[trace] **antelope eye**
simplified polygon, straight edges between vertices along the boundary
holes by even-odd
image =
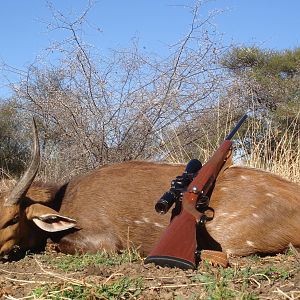
[[[2,228],[5,228],[13,225],[18,223],[20,218],[19,215],[15,215],[12,219],[9,220],[4,224]]]
[[[19,222],[19,215],[18,215],[14,217],[11,222],[13,223],[11,224],[15,224]]]
[[[13,225],[19,222],[19,215],[17,215],[12,219],[10,220],[9,225]]]

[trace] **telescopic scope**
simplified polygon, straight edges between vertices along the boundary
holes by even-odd
[[[172,180],[170,190],[163,194],[163,195],[157,202],[155,206],[155,210],[160,214],[164,214],[168,212],[168,211],[176,201],[180,201],[182,197],[183,192],[192,181],[196,175],[199,170],[201,169],[202,165],[200,161],[196,159],[191,159],[187,165],[184,172],[181,176],[177,176],[176,179]]]

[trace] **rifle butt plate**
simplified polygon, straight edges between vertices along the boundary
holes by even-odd
[[[176,267],[184,270],[191,269],[196,269],[196,267],[195,263],[192,262],[187,260],[176,257],[170,256],[149,256],[145,259],[144,263],[146,264],[149,263],[153,263],[156,265],[163,267],[172,267],[170,268]]]

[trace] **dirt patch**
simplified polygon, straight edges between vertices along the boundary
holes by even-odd
[[[145,266],[142,260],[116,265],[91,264],[80,270],[72,270],[64,271],[55,262],[59,259],[63,259],[65,255],[50,252],[42,254],[28,255],[19,261],[11,262],[1,262],[0,267],[0,299],[104,299],[108,298],[123,299],[230,299],[300,299],[300,264],[299,259],[295,253],[283,254],[272,257],[266,257],[230,258],[230,267],[225,269],[213,267],[206,263],[202,263],[196,271],[185,271],[178,269],[160,268],[150,264]],[[101,286],[101,292],[96,289]],[[81,294],[77,294],[79,287]]]

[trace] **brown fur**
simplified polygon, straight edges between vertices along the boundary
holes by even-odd
[[[78,227],[83,228],[85,230],[77,231],[64,237],[60,242],[61,250],[69,252],[72,247],[73,249],[74,239],[78,249],[96,251],[103,248],[110,251],[116,251],[131,246],[141,247],[141,252],[148,253],[151,249],[163,230],[169,222],[170,216],[161,216],[156,213],[154,209],[155,203],[170,186],[170,181],[177,175],[183,173],[184,167],[180,166],[142,162],[128,162],[104,167],[84,176],[72,180],[68,186],[59,212],[65,214],[78,221]],[[85,233],[88,231],[92,234],[90,236]],[[92,209],[85,209],[87,205]]]
[[[140,248],[141,254],[148,254],[169,223],[170,215],[161,216],[155,212],[154,205],[161,195],[169,189],[171,180],[184,171],[184,166],[180,165],[161,164],[146,162],[128,162],[100,168],[88,174],[73,179],[67,185],[60,188],[32,185],[27,194],[27,200],[24,207],[5,207],[0,212],[0,250],[2,254],[8,252],[9,248],[14,243],[25,249],[43,246],[47,237],[51,237],[59,246],[60,250],[66,253],[73,253],[77,251],[88,252],[94,252],[104,249],[108,251],[117,251],[133,245]],[[295,184],[284,180],[272,174],[254,169],[239,167],[229,167],[219,176],[212,194],[210,205],[215,211],[215,218],[207,224],[198,238],[203,249],[217,249],[236,255],[246,255],[254,253],[276,253],[284,250],[291,241],[296,247],[300,247],[300,223],[299,219],[300,209],[299,186]],[[46,234],[31,221],[32,217],[27,212],[31,207],[33,202],[39,202],[51,207],[51,212],[59,211],[59,215],[65,216],[76,220],[77,224],[75,228],[56,233],[50,233]],[[20,222],[6,227],[7,221],[20,209]],[[0,196],[0,205],[4,198]]]
[[[239,255],[247,255],[255,253],[275,253],[283,251],[291,243],[300,248],[300,190],[299,185],[285,180],[273,174],[249,168],[241,167],[230,167],[219,177],[211,198],[211,205],[215,210],[215,216],[214,220],[207,224],[207,229],[211,236],[221,244],[223,250],[230,254]]]

